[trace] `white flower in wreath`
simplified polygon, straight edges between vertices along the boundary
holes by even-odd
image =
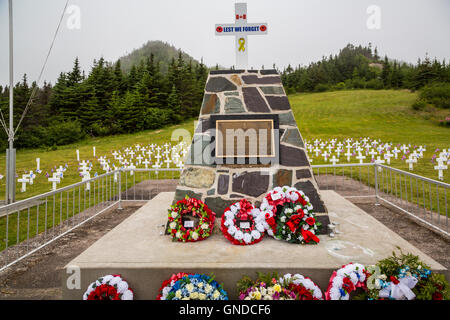
[[[120,283],[123,280],[120,277],[116,276],[117,277],[113,277],[110,281],[109,284],[112,286],[114,286]]]
[[[304,239],[300,234],[297,239],[301,242],[305,241],[304,240]]]
[[[255,226],[256,230],[260,233],[263,233],[265,231],[264,224],[262,223],[257,223]]]
[[[260,232],[256,230],[252,230],[251,232],[251,236],[256,240],[260,238],[261,237],[261,233]]]
[[[239,230],[238,229],[235,233],[234,238],[237,240],[242,240],[244,236],[243,232]]]
[[[178,230],[178,232],[176,232],[176,236],[177,238],[181,238],[181,234]]]
[[[301,207],[300,205],[296,205],[294,208],[295,211],[297,211],[302,208]]]
[[[286,220],[286,216],[282,216],[280,219],[280,221],[284,223]]]
[[[237,230],[237,228],[233,225],[231,225],[228,229],[228,233],[231,235],[235,234]]]
[[[232,220],[234,219],[235,215],[232,211],[229,210],[225,212],[225,216],[227,220],[231,219]]]
[[[205,230],[209,228],[209,225],[207,223],[203,223],[201,226],[202,229]]]
[[[119,294],[123,294],[124,293],[129,289],[128,284],[127,282],[123,281],[122,281],[117,284],[117,291]]]
[[[188,283],[186,286],[186,290],[190,293],[194,290],[194,285],[192,283]]]
[[[192,238],[195,240],[197,240],[199,236],[200,235],[196,232],[193,232],[192,234]]]
[[[330,290],[330,299],[333,300],[340,300],[341,296],[341,295],[340,291],[338,287],[332,287]]]
[[[106,283],[112,280],[114,277],[113,275],[107,275],[103,277],[103,283]]]
[[[172,218],[176,218],[178,215],[178,213],[174,211],[174,212],[171,213]]]
[[[125,291],[122,295],[121,300],[133,300],[133,292],[130,290]]]
[[[175,229],[177,225],[176,222],[171,222],[169,225],[169,226],[171,229]]]
[[[234,223],[232,219],[226,219],[224,223],[225,226],[228,227],[233,225]]]
[[[243,236],[243,239],[246,244],[247,242],[247,244],[252,242],[252,238],[251,234],[247,233],[246,232]]]

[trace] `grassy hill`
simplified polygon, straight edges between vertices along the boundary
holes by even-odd
[[[433,119],[442,116],[443,110],[433,110],[429,112],[415,112],[410,106],[416,98],[416,94],[408,91],[378,90],[352,90],[334,92],[299,94],[289,96],[294,114],[304,139],[312,140],[316,138],[327,139],[331,138],[368,137],[380,139],[384,142],[418,145],[427,145],[427,150],[419,163],[415,165],[413,173],[437,179],[437,174],[430,160],[436,148],[442,149],[449,147],[450,135],[450,129],[438,126]],[[18,150],[17,155],[17,174],[22,175],[25,171],[34,170],[36,166],[35,158],[40,157],[42,173],[35,181],[34,185],[27,187],[27,193],[20,193],[20,184],[17,185],[17,198],[20,199],[51,190],[51,185],[45,176],[45,172],[49,172],[55,166],[68,164],[69,168],[60,187],[81,181],[77,171],[76,149],[80,149],[80,156],[82,160],[91,160],[95,165],[92,172],[103,173],[92,154],[92,146],[96,147],[97,156],[105,155],[111,158],[110,151],[137,144],[163,144],[170,141],[171,135],[174,129],[187,129],[192,135],[194,128],[193,118],[181,124],[154,131],[146,131],[134,134],[113,136],[86,140],[80,143],[60,147],[56,150]],[[403,161],[392,161],[393,166],[407,171],[407,165]],[[5,154],[0,154],[0,172],[5,172]],[[0,199],[4,199],[5,177],[0,183]],[[450,183],[450,171],[444,172],[445,182]],[[313,164],[321,164],[315,158]],[[341,163],[346,162],[342,156]]]
[[[143,45],[143,46],[120,58],[122,70],[128,72],[133,64],[137,65],[144,59],[151,56],[150,55],[152,52],[154,54],[155,62],[160,64],[162,73],[166,73],[168,69],[168,66],[172,58],[178,59],[179,51],[180,50],[167,43],[160,41],[149,41]],[[192,59],[193,65],[200,63],[185,52],[181,51],[183,60],[188,62]]]

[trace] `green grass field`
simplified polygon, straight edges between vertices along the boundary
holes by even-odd
[[[437,180],[438,176],[431,159],[437,148],[441,150],[450,147],[450,129],[438,125],[436,119],[441,119],[449,112],[434,109],[423,112],[416,112],[410,107],[417,97],[415,93],[405,91],[383,90],[378,91],[370,90],[358,90],[356,91],[342,91],[306,94],[297,94],[289,97],[297,123],[304,139],[311,141],[317,138],[324,140],[332,138],[342,140],[348,137],[352,138],[369,137],[396,144],[426,145],[427,151],[414,167],[413,173]],[[400,161],[400,155],[398,160],[391,159],[391,166],[409,172],[407,163]],[[450,183],[450,171],[444,171],[444,179],[445,183]],[[326,163],[321,159],[313,157],[313,164],[321,164]],[[345,156],[341,155],[339,163],[347,163]],[[358,162],[355,158],[352,162]]]
[[[435,111],[418,113],[413,111],[410,106],[416,98],[416,94],[405,91],[383,90],[378,91],[370,90],[356,90],[306,94],[296,94],[289,97],[294,114],[304,139],[312,140],[317,138],[326,139],[332,138],[343,139],[349,137],[355,138],[368,137],[380,139],[385,142],[418,145],[422,144],[428,146],[424,156],[415,167],[413,173],[437,179],[437,173],[434,169],[430,159],[436,148],[442,149],[449,147],[450,135],[450,129],[436,125],[434,119],[445,116],[445,111]],[[36,169],[35,158],[40,157],[42,174],[38,175],[33,185],[27,185],[27,192],[21,194],[19,182],[17,188],[16,199],[23,199],[51,190],[51,185],[45,176],[45,172],[50,172],[53,167],[68,164],[68,168],[59,187],[82,181],[77,172],[76,149],[80,149],[80,160],[91,160],[95,165],[91,173],[91,177],[95,172],[104,173],[93,156],[92,146],[96,146],[96,156],[106,155],[111,158],[110,151],[137,144],[163,144],[170,141],[172,133],[175,129],[185,129],[192,135],[194,128],[194,120],[188,120],[181,124],[154,131],[145,131],[140,133],[107,137],[87,139],[79,143],[59,147],[55,150],[35,149],[17,151],[17,158],[16,171],[20,178],[25,172]],[[408,170],[407,164],[398,160],[390,162],[393,166],[404,170]],[[0,172],[5,173],[5,153],[0,155]],[[5,185],[5,177],[0,182],[0,199],[4,199]],[[445,182],[450,182],[450,170],[444,173]],[[319,164],[324,162],[314,158],[313,164]],[[346,163],[342,155],[340,163]]]

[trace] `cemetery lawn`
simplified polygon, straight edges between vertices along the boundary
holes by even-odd
[[[349,137],[354,138],[367,137],[397,144],[424,145],[427,150],[424,154],[424,158],[418,160],[412,173],[428,177],[437,181],[438,173],[433,167],[437,164],[430,161],[433,155],[439,156],[439,152],[450,147],[450,129],[437,124],[438,120],[448,116],[448,111],[440,109],[431,109],[420,112],[414,110],[410,107],[417,97],[417,93],[412,93],[406,90],[350,90],[319,93],[305,93],[290,95],[289,99],[298,125],[303,138],[312,142],[315,138],[325,140],[335,138],[341,141]],[[400,155],[398,160],[391,158],[391,166],[409,172],[407,163],[400,161]],[[450,170],[445,170],[444,175],[444,182],[450,183]],[[312,164],[324,164],[323,158],[313,158]],[[347,163],[345,156],[341,155],[339,163]],[[355,159],[351,159],[351,163],[359,162]]]
[[[103,174],[104,172],[98,162],[93,155],[93,146],[96,146],[96,157],[105,156],[109,159],[113,158],[110,152],[138,144],[142,145],[153,144],[162,145],[166,143],[170,143],[172,132],[177,129],[184,129],[189,131],[192,137],[194,129],[194,119],[183,122],[178,125],[171,126],[156,130],[149,130],[137,133],[119,135],[104,137],[90,138],[74,144],[62,146],[58,146],[57,150],[45,149],[37,149],[17,150],[16,174],[20,177],[30,170],[36,171],[36,158],[40,158],[40,166],[42,173],[38,174],[32,185],[27,184],[27,190],[24,194],[20,192],[21,184],[16,181],[16,200],[20,200],[51,191],[52,185],[45,176],[47,171],[51,177],[51,169],[55,167],[63,166],[67,163],[68,167],[60,184],[56,185],[58,189],[81,181],[78,171],[78,163],[76,157],[76,150],[78,149],[80,153],[80,160],[90,160],[94,165],[91,171],[91,177],[94,177],[94,173]],[[4,174],[6,165],[5,155],[3,152],[0,156],[0,173]],[[6,177],[1,180],[0,187],[0,198],[2,201],[5,197],[5,189]],[[189,144],[190,140],[185,142]]]

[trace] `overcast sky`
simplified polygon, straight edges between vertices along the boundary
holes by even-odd
[[[288,65],[307,64],[331,53],[336,53],[348,43],[366,45],[370,42],[379,49],[380,54],[408,62],[415,62],[427,53],[433,58],[450,60],[450,0],[248,0],[248,22],[267,22],[269,34],[265,36],[249,36],[249,64],[255,68],[270,67],[274,62],[280,69]],[[75,56],[79,57],[82,68],[89,72],[93,59],[102,56],[107,60],[112,61],[151,40],[160,40],[171,43],[197,59],[203,58],[206,65],[213,66],[217,63],[224,66],[234,65],[234,37],[216,37],[214,33],[214,23],[234,23],[234,0],[70,0],[68,6],[75,5],[75,10],[66,13],[43,78],[53,83],[60,72],[70,70]],[[13,0],[14,16],[15,83],[26,73],[30,81],[36,79],[45,57],[66,0]],[[0,84],[6,84],[8,80],[8,0],[0,0]],[[80,29],[76,24],[76,8],[80,9]],[[379,8],[379,21],[375,11],[367,9],[373,4]]]

